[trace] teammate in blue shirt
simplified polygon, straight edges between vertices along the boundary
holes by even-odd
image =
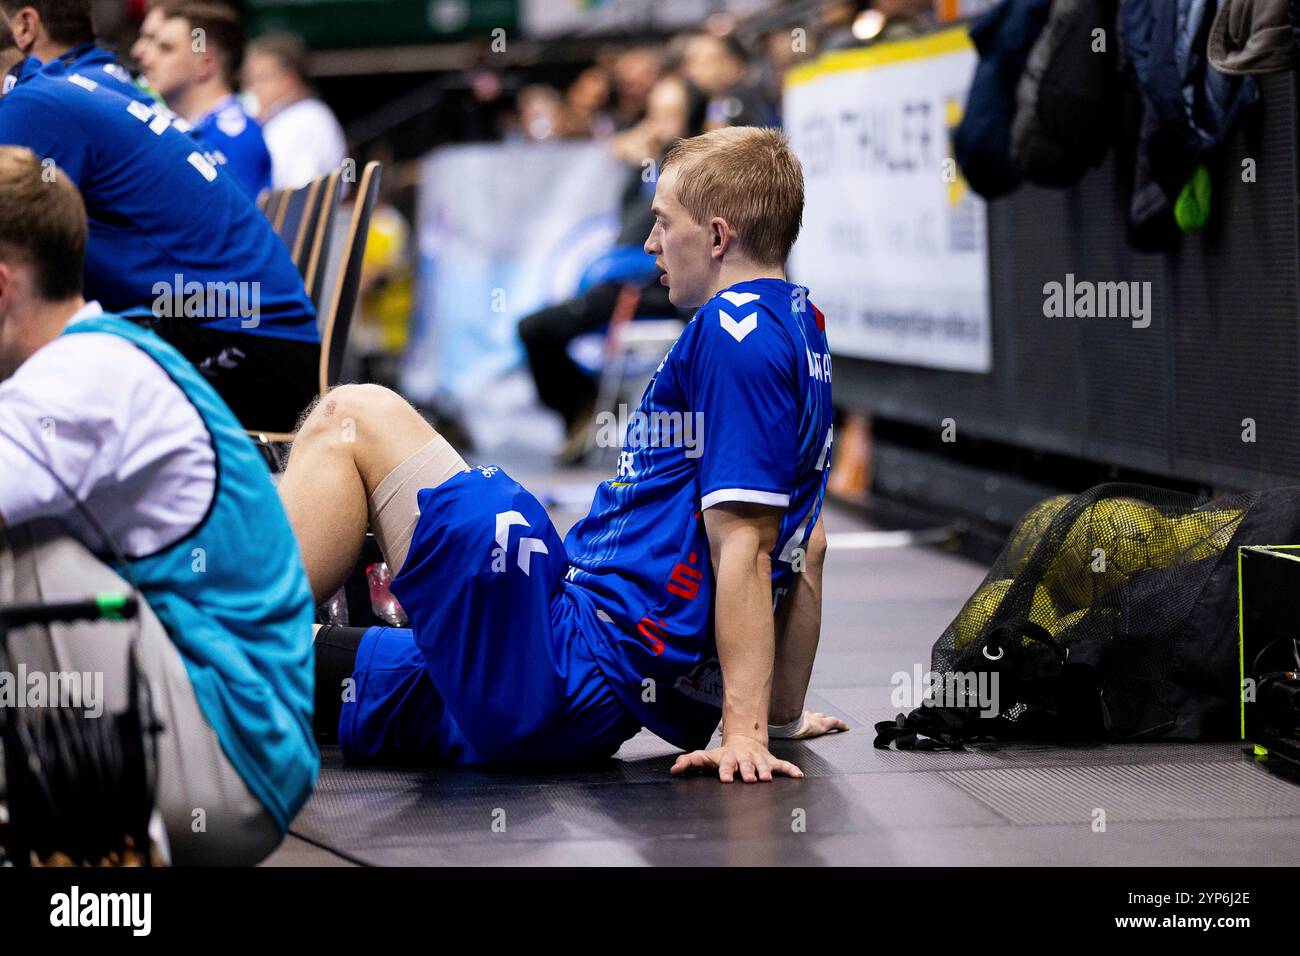
[[[168,107],[193,125],[194,134],[219,160],[225,163],[252,198],[271,187],[271,158],[259,124],[244,109],[234,91],[243,58],[244,33],[238,12],[222,3],[197,2],[165,9],[155,40],[147,46],[142,65],[148,84],[162,95]],[[205,39],[202,50],[196,50],[192,35],[198,30]]]
[[[212,163],[194,140],[176,128],[169,113],[122,95],[100,81],[103,70],[81,71],[61,57],[25,73],[0,103],[0,144],[25,146],[54,163],[80,187],[91,223],[84,276],[88,294],[110,311],[124,313],[154,329],[199,368],[248,428],[289,431],[318,388],[319,338],[314,311],[287,249],[229,171]],[[86,0],[39,0],[14,11],[12,3],[0,2],[21,48],[33,17],[42,31],[38,8],[87,9]]]
[[[412,629],[323,630],[317,638],[317,729],[334,720],[345,756],[513,766],[572,763],[607,757],[643,726],[685,750],[672,772],[700,768],[752,782],[802,771],[768,752],[769,738],[816,736],[848,725],[803,707],[820,628],[821,571],[826,542],[820,519],[832,442],[831,370],[823,320],[804,288],[786,281],[782,267],[802,221],[803,181],[798,162],[777,130],[729,127],[679,142],[665,154],[654,200],[655,225],[644,247],[657,258],[674,305],[700,308],[658,368],[631,419],[615,475],[599,487],[591,512],[562,540],[537,500],[496,466],[472,468],[397,395],[375,386],[344,386],[326,395],[303,423],[280,487],[317,599],[333,594],[355,563],[368,522],[396,577],[391,588],[411,620]],[[722,745],[704,749],[722,718]]]
[[[204,148],[204,155],[212,165],[226,165],[227,157],[223,150],[227,137],[209,123],[208,135],[169,108],[150,90],[135,81],[111,52],[95,45],[88,0],[57,0],[42,2],[37,1],[25,7],[13,6],[19,13],[13,21],[19,26],[28,25],[32,55],[27,57],[6,76],[0,94],[9,92],[24,75],[41,71],[47,64],[57,62],[64,71],[78,73],[168,117],[175,128],[187,133]],[[56,6],[62,7],[57,13],[57,40],[50,32],[40,11],[49,10]],[[256,157],[251,157],[241,168],[256,171]],[[154,48],[147,43],[143,49],[151,53]],[[256,147],[245,147],[245,153],[252,153]],[[267,152],[265,159],[268,170],[270,160]],[[244,155],[236,148],[235,155]],[[232,118],[226,119],[228,129]],[[269,171],[265,180],[269,186]]]
[[[80,0],[32,0],[26,3],[6,0],[0,6],[6,19],[15,44],[26,58],[15,78],[39,71],[44,65],[60,59],[64,65],[127,97],[152,106],[153,99],[137,85],[111,52],[95,45],[90,5]]]

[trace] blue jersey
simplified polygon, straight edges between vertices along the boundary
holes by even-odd
[[[270,188],[270,157],[262,141],[259,125],[254,138],[239,134],[226,135],[224,129],[234,128],[234,116],[224,118],[224,126],[210,122],[213,115],[225,107],[225,103],[193,125],[168,108],[151,92],[139,86],[111,52],[92,44],[83,44],[70,50],[57,60],[66,72],[80,74],[169,118],[172,126],[190,135],[204,150],[204,156],[214,165],[231,165],[231,170],[250,196],[256,197],[263,189]],[[33,57],[22,65],[22,72],[42,70],[44,66]],[[240,135],[241,142],[232,148],[231,141],[235,135]],[[257,153],[259,145],[264,158],[265,170]],[[235,102],[238,113],[244,115],[242,108]]]
[[[60,65],[59,69],[78,73],[128,98],[149,106],[156,106],[156,101],[133,81],[128,71],[118,63],[114,54],[90,42],[73,48],[52,62]],[[18,75],[19,81],[44,69],[45,65],[34,57],[28,57],[21,65]]]
[[[81,190],[90,223],[85,265],[85,293],[117,313],[141,306],[163,316],[187,316],[207,327],[235,333],[312,342],[320,341],[313,308],[288,250],[232,175],[209,161],[194,140],[176,128],[170,116],[135,99],[129,99],[88,75],[69,68],[62,58],[23,75],[13,90],[0,101],[0,144],[27,146],[43,159],[52,159]]]
[[[196,138],[215,155],[218,162],[223,162],[250,196],[256,198],[263,190],[271,189],[271,157],[265,142],[260,124],[247,114],[237,97],[232,94],[195,122],[193,131]]]
[[[821,313],[809,302],[806,289],[775,278],[738,283],[704,303],[665,357],[628,422],[616,476],[599,486],[590,514],[573,527],[564,543],[570,561],[565,585],[580,608],[583,632],[591,637],[597,659],[625,705],[653,732],[686,749],[703,746],[718,723],[722,684],[714,634],[714,583],[703,511],[723,502],[752,502],[782,508],[778,543],[772,554],[774,609],[789,591],[794,573],[802,569],[803,548],[819,517],[829,470],[832,430],[830,358]]]

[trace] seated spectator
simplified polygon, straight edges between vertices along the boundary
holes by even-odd
[[[531,84],[521,89],[517,97],[517,128],[507,131],[507,141],[520,140],[538,142],[559,138],[564,133],[564,102],[559,92],[553,87],[543,84]]]
[[[609,69],[600,65],[594,65],[582,71],[565,92],[565,115],[563,124],[564,136],[572,138],[605,138],[614,132],[614,122],[608,110],[611,94],[611,83]]]
[[[161,95],[167,106],[191,124],[195,136],[229,167],[249,195],[255,197],[271,186],[271,158],[259,123],[247,114],[234,92],[243,58],[244,33],[238,12],[225,4],[198,2],[165,8],[154,41],[145,49],[142,64],[148,84]],[[205,43],[196,45],[191,36],[198,30]]]
[[[274,849],[312,789],[320,763],[312,732],[312,597],[293,533],[264,465],[226,405],[187,361],[161,338],[83,299],[81,278],[88,219],[70,172],[49,168],[28,149],[0,147],[0,545],[10,552],[0,564],[0,603],[38,600],[73,581],[88,592],[125,586],[93,553],[114,553],[116,573],[135,584],[144,607],[135,649],[159,723],[156,806],[164,821],[173,863],[252,865]],[[60,655],[58,670],[104,673],[108,700],[125,697],[126,643],[121,632],[105,631],[92,640],[42,641],[27,653]],[[193,826],[201,809],[204,827]]]
[[[705,129],[714,129],[729,126],[768,126],[776,123],[775,108],[765,94],[761,85],[750,80],[748,56],[734,36],[719,37],[708,33],[701,33],[690,38],[686,46],[681,68],[683,76],[696,85],[709,99]]]
[[[576,462],[584,451],[597,390],[596,384],[568,355],[568,344],[577,336],[598,330],[609,322],[623,282],[599,283],[578,296],[522,318],[518,328],[540,402],[561,415],[567,432],[566,444],[559,457],[562,464]],[[660,79],[651,93],[645,117],[636,125],[612,138],[611,145],[614,154],[629,164],[628,183],[623,196],[622,220],[616,246],[639,246],[655,221],[650,209],[656,184],[655,176],[646,176],[647,164],[654,163],[673,140],[698,133],[703,119],[703,100],[692,86],[674,75]],[[680,314],[668,299],[667,290],[656,277],[641,289],[635,312],[636,316],[669,317]]]
[[[318,390],[320,346],[314,310],[287,248],[227,169],[210,164],[194,140],[176,128],[167,115],[128,99],[57,58],[36,72],[26,71],[13,90],[0,101],[0,144],[25,146],[56,164],[81,189],[91,224],[84,271],[87,292],[111,311],[140,310],[133,318],[150,326],[195,364],[248,428],[289,431]]]
[[[657,48],[648,46],[639,46],[623,50],[613,58],[611,67],[612,81],[612,115],[615,129],[620,130],[628,129],[641,121],[646,112],[651,92],[664,74],[663,56]]]
[[[272,158],[272,184],[274,189],[297,188],[339,167],[346,157],[346,143],[342,129],[330,108],[312,94],[307,64],[307,51],[301,40],[291,35],[270,35],[257,38],[249,45],[243,71],[244,88],[256,99],[264,136]]]

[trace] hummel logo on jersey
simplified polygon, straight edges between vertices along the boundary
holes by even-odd
[[[724,290],[719,295],[736,307],[740,307],[760,298],[759,294],[753,293],[740,293],[729,290]]]
[[[509,529],[517,524],[528,528],[529,522],[517,511],[510,511],[496,514],[495,523],[495,537],[498,547],[493,552],[492,570],[497,573],[505,572],[506,568],[506,557],[509,545]],[[548,548],[542,539],[530,537],[519,538],[517,562],[518,566],[526,575],[530,575],[530,565],[532,554],[536,552],[548,554]]]
[[[498,466],[488,466],[480,465],[475,468],[486,478],[490,478],[494,476],[499,469]]]
[[[751,313],[742,319],[738,319],[720,307],[719,312],[720,323],[724,330],[739,342],[743,341],[745,337],[757,327],[758,321],[758,315],[757,311]],[[739,293],[728,290],[720,293],[721,297],[738,308],[760,298],[759,294],[751,293]]]

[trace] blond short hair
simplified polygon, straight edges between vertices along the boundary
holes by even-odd
[[[32,151],[23,147],[0,146],[0,259],[22,258],[32,266],[37,293],[47,301],[62,301],[82,293],[84,252],[87,238],[87,216],[79,191],[63,171],[51,165],[48,169]]]
[[[725,127],[673,143],[665,153],[661,169],[677,168],[676,198],[699,224],[719,216],[735,227],[740,248],[751,260],[764,265],[783,265],[799,233],[804,203],[804,185],[801,165],[780,130],[757,127]]]

